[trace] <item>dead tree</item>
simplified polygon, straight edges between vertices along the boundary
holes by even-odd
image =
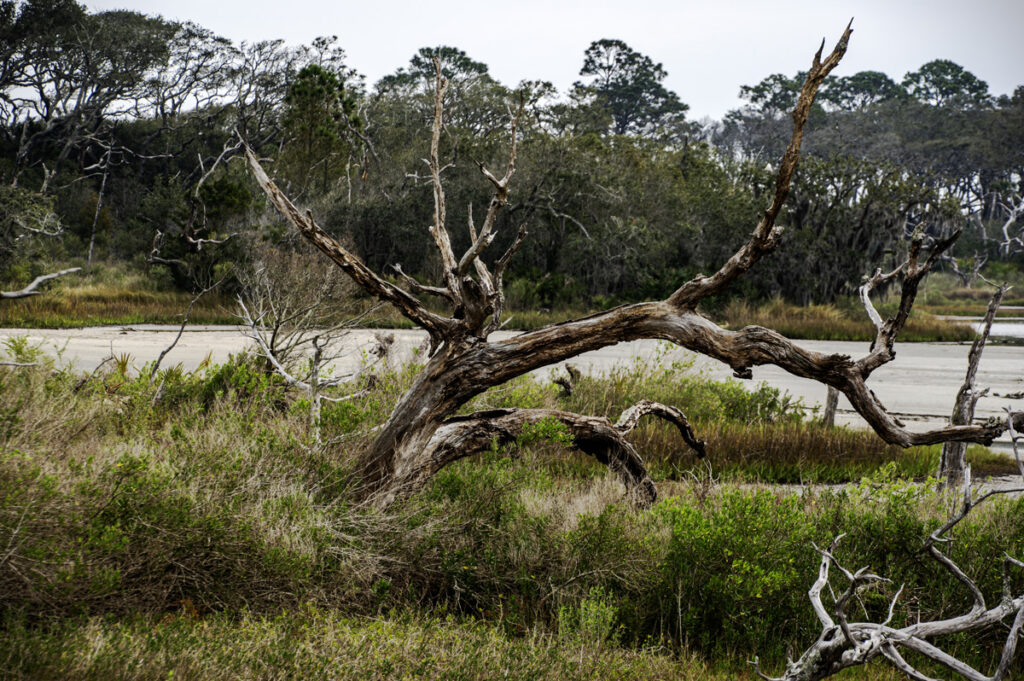
[[[328,370],[329,366],[350,351],[342,347],[345,336],[372,312],[337,320],[326,326],[314,326],[315,322],[324,320],[312,316],[322,299],[300,310],[289,309],[287,295],[277,300],[268,294],[268,287],[261,292],[249,290],[237,296],[239,315],[248,328],[246,335],[255,342],[260,353],[266,360],[269,366],[291,386],[306,393],[310,400],[310,427],[311,441],[317,446],[322,445],[321,430],[321,407],[324,400],[337,403],[367,395],[368,389],[357,390],[341,396],[327,396],[325,390],[347,384],[354,384],[377,364],[382,363],[387,368],[389,353],[395,337],[390,334],[376,334],[376,343],[369,354],[376,358],[357,371],[333,376]],[[307,354],[311,351],[305,371],[296,370],[295,355]],[[280,308],[289,316],[283,319],[278,312]]]
[[[953,255],[947,254],[942,257],[942,261],[948,264],[954,275],[959,279],[961,286],[968,288],[972,288],[979,278],[981,270],[988,261],[987,255],[975,253],[967,262],[968,270],[961,270],[959,261]]]
[[[777,245],[781,231],[775,221],[786,199],[797,162],[803,133],[816,91],[844,55],[852,29],[847,27],[834,49],[822,59],[823,43],[815,55],[795,108],[793,134],[779,166],[773,199],[748,240],[714,275],[700,275],[682,285],[665,300],[624,305],[578,319],[551,325],[501,341],[487,340],[500,325],[504,302],[501,277],[527,233],[523,226],[507,251],[488,265],[483,256],[494,238],[495,219],[507,200],[516,161],[515,117],[513,121],[509,161],[500,177],[481,166],[481,171],[494,190],[480,228],[470,220],[471,245],[461,257],[455,257],[449,236],[439,151],[446,80],[435,64],[434,117],[428,164],[433,187],[433,222],[428,228],[442,260],[443,282],[430,287],[406,276],[408,291],[384,279],[324,231],[308,212],[300,211],[269,178],[250,149],[245,153],[258,184],[288,221],[367,292],[391,304],[430,335],[431,349],[426,365],[354,464],[366,495],[375,504],[383,507],[420,486],[440,469],[454,461],[500,444],[513,442],[525,425],[552,419],[564,424],[578,448],[617,472],[636,504],[649,505],[657,495],[642,458],[626,437],[642,415],[651,414],[672,421],[695,450],[703,448],[680,409],[645,401],[627,410],[616,424],[608,419],[546,409],[502,409],[455,416],[457,410],[475,396],[522,374],[607,346],[638,339],[663,339],[728,364],[739,378],[751,378],[754,366],[773,364],[797,375],[835,387],[886,441],[905,447],[953,440],[989,443],[1006,429],[1002,422],[947,427],[914,434],[889,415],[865,383],[871,373],[894,357],[893,341],[907,319],[922,277],[956,237],[941,240],[925,255],[920,237],[912,244],[907,261],[887,275],[877,274],[866,288],[865,301],[879,331],[870,351],[860,359],[805,350],[771,329],[751,325],[735,332],[721,328],[696,311],[700,302],[723,291]],[[872,286],[902,277],[902,293],[896,314],[883,322],[866,297]],[[451,308],[449,316],[431,311],[416,297],[433,295]]]
[[[963,384],[958,392],[950,421],[954,425],[962,425],[970,423],[973,419],[977,401],[987,393],[988,389],[976,390],[975,380],[984,347],[989,336],[994,319],[1003,298],[1009,287],[1004,284],[997,289],[990,300],[980,333],[973,342],[968,357],[968,366]],[[943,444],[938,471],[939,478],[945,480],[946,485],[956,488],[962,484],[966,465],[967,442],[947,442]]]
[[[1007,678],[1024,622],[1024,594],[1013,595],[1009,572],[1011,568],[1024,568],[1024,563],[1007,555],[1004,560],[1002,597],[997,605],[989,607],[979,587],[939,546],[952,540],[949,534],[975,507],[995,494],[1024,491],[1024,488],[992,491],[972,500],[969,467],[964,478],[964,499],[961,509],[925,540],[922,548],[970,593],[972,603],[968,612],[958,616],[932,621],[921,621],[898,628],[890,625],[903,588],[899,588],[890,602],[886,619],[881,622],[851,622],[849,609],[863,590],[890,580],[871,573],[865,568],[852,572],[842,566],[834,556],[841,534],[827,550],[816,549],[822,556],[818,577],[807,594],[822,628],[821,636],[796,660],[790,660],[784,674],[777,678],[767,676],[760,669],[756,659],[752,662],[760,678],[772,681],[816,681],[830,677],[847,668],[862,665],[881,656],[912,680],[933,681],[908,663],[901,652],[908,650],[943,666],[969,681],[1000,681]],[[1012,616],[1012,622],[997,668],[990,677],[933,645],[929,640],[948,635],[982,631],[999,625]],[[831,587],[829,572],[834,567],[848,582],[846,589],[836,595]],[[826,588],[835,595],[831,611],[824,604],[822,594]],[[1013,428],[1013,414],[1007,417],[1008,427]]]

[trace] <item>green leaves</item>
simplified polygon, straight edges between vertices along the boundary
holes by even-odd
[[[657,64],[647,56],[636,51],[620,40],[602,39],[591,43],[585,53],[585,59],[579,75],[591,77],[590,83],[577,82],[574,87],[578,93],[593,97],[597,105],[610,113],[613,121],[611,132],[617,135],[639,135],[654,136],[678,133],[689,107],[673,92],[661,85],[667,74],[661,64]]]
[[[988,105],[991,100],[987,83],[954,62],[946,59],[937,59],[923,65],[919,70],[907,73],[903,80],[903,86],[916,100],[936,106],[946,106],[962,109],[979,108]]]

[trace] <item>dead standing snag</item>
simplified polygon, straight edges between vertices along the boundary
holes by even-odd
[[[695,311],[699,302],[722,291],[777,245],[781,229],[774,223],[784,203],[796,167],[803,131],[817,88],[844,55],[852,29],[848,26],[833,50],[823,58],[821,47],[815,55],[795,109],[793,135],[779,168],[773,200],[747,242],[713,276],[699,276],[683,284],[666,300],[624,305],[575,320],[547,326],[498,343],[487,338],[500,325],[503,306],[502,272],[527,233],[523,227],[509,250],[488,265],[484,258],[494,233],[495,218],[507,200],[516,158],[515,120],[508,163],[501,178],[481,167],[493,190],[487,213],[479,229],[470,221],[471,245],[460,259],[454,254],[446,225],[445,197],[438,151],[447,81],[435,63],[434,119],[428,163],[433,184],[434,216],[429,229],[444,267],[441,285],[429,288],[404,278],[412,293],[383,279],[317,225],[310,214],[297,209],[269,178],[250,149],[245,152],[254,177],[275,206],[306,237],[370,294],[389,302],[430,335],[431,349],[426,365],[355,465],[367,495],[381,507],[412,491],[449,462],[490,447],[492,442],[514,440],[525,424],[550,417],[566,425],[577,446],[618,471],[633,498],[642,506],[653,502],[657,495],[641,458],[619,429],[606,419],[549,410],[497,410],[456,417],[455,412],[474,396],[523,374],[619,342],[651,338],[670,341],[728,364],[737,376],[750,378],[752,367],[772,363],[796,375],[816,380],[839,389],[886,441],[904,446],[950,440],[988,442],[1006,428],[1001,424],[955,426],[925,433],[910,433],[890,417],[864,384],[872,370],[892,359],[892,340],[904,324],[921,278],[948,243],[943,241],[921,262],[922,244],[916,241],[910,257],[895,276],[904,276],[903,299],[896,315],[879,326],[879,338],[870,354],[860,360],[804,350],[771,329],[753,326],[736,331],[724,330]],[[414,294],[428,293],[450,302],[450,316],[429,311]],[[681,411],[648,403],[641,411],[684,423]]]

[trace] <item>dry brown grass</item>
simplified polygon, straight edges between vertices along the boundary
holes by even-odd
[[[736,300],[730,303],[721,315],[721,322],[734,329],[749,325],[765,326],[791,338],[826,340],[870,341],[874,339],[876,330],[862,311],[854,312],[827,305],[796,306],[776,298],[766,303],[753,305],[745,301]],[[898,337],[901,341],[920,342],[970,341],[975,335],[968,325],[933,318],[927,313],[915,311]],[[883,305],[879,310],[884,314],[887,308]]]

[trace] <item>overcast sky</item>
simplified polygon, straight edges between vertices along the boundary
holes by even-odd
[[[550,80],[563,92],[578,76],[586,47],[597,38],[617,38],[662,64],[669,74],[665,84],[691,106],[690,118],[717,117],[741,104],[736,95],[741,84],[754,84],[773,72],[791,75],[807,66],[822,37],[827,37],[829,50],[849,19],[854,16],[854,34],[846,57],[836,73],[842,75],[864,70],[881,70],[899,81],[904,74],[935,58],[951,59],[986,81],[995,95],[1008,93],[1024,82],[1024,0],[705,0],[597,0],[583,1],[419,0],[84,0],[91,10],[130,9],[178,20],[191,20],[237,42],[281,38],[292,44],[308,43],[318,35],[337,35],[348,56],[348,64],[366,76],[369,84],[405,64],[419,47],[446,44],[465,50],[471,58],[488,64],[492,75],[508,86],[525,79]]]

